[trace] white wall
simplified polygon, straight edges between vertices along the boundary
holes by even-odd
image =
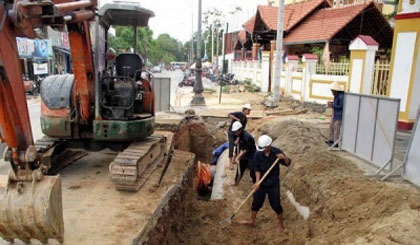
[[[419,108],[420,104],[420,57],[420,52],[418,52],[417,57],[415,73],[414,81],[411,99],[409,115],[409,119],[414,120],[416,119],[417,112]]]
[[[366,53],[366,60],[364,66],[364,76],[363,89],[362,93],[365,94],[372,94],[373,84],[374,76],[373,78],[374,72],[374,65],[371,65],[375,63],[375,57],[376,51],[374,50],[367,50]]]
[[[407,100],[408,90],[410,82],[410,78],[413,62],[414,50],[417,34],[416,32],[406,32],[404,33],[398,33],[397,37],[393,71],[392,77],[390,97],[397,98],[401,98],[401,103],[400,110],[405,111]]]
[[[353,59],[351,74],[351,78],[352,80],[350,86],[350,92],[356,93],[360,93],[360,89],[362,77],[363,63],[363,59]]]
[[[416,0],[415,2],[414,0],[414,4],[409,3],[412,1],[408,0],[401,0],[403,1],[402,5],[402,9],[401,13],[407,13],[416,12],[420,12],[420,1]]]

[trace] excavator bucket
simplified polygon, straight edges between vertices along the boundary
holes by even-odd
[[[33,182],[8,183],[3,194],[0,188],[0,237],[9,242],[14,242],[14,239],[19,239],[26,243],[30,243],[30,239],[36,239],[44,243],[48,243],[48,239],[55,239],[61,242],[63,241],[64,227],[62,203],[62,199],[61,180],[60,176],[44,176],[41,181]]]

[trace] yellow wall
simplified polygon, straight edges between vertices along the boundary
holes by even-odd
[[[405,110],[400,112],[400,121],[410,122],[409,117],[411,99],[413,95],[412,90],[413,90],[416,65],[417,58],[419,50],[417,49],[420,45],[420,38],[417,39],[415,44],[416,50],[414,51],[410,82],[409,87],[406,106]],[[417,37],[420,35],[420,18],[414,18],[412,19],[408,19],[396,20],[396,24],[395,28],[394,33],[393,47],[396,47],[396,38],[398,33],[409,32],[417,32]],[[387,94],[389,96],[391,93],[391,88],[393,81],[392,82],[393,73],[395,52],[395,48],[392,49],[391,63],[390,67],[391,67],[389,78],[389,82]]]

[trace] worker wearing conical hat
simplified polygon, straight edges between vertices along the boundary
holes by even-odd
[[[331,146],[336,143],[338,142],[340,134],[342,122],[343,113],[344,97],[344,91],[342,87],[338,82],[334,82],[331,87],[331,90],[334,96],[334,100],[332,104],[333,112],[333,116],[331,120],[330,127],[329,141],[327,143]]]

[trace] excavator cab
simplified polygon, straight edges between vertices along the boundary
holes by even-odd
[[[52,76],[44,80],[41,86],[42,110],[41,122],[43,134],[53,138],[68,139],[86,139],[107,142],[111,141],[128,142],[143,139],[153,134],[154,114],[154,99],[151,82],[142,78],[144,62],[142,57],[137,52],[137,37],[133,42],[131,52],[121,53],[113,60],[107,59],[107,52],[110,48],[108,41],[108,31],[113,26],[128,26],[133,28],[135,38],[139,27],[146,27],[150,17],[154,16],[153,12],[132,3],[107,3],[99,9],[95,24],[92,29],[95,37],[91,43],[92,55],[95,67],[91,86],[87,91],[89,95],[87,109],[90,116],[85,116],[74,92],[76,86],[73,75],[66,75]],[[74,44],[70,43],[73,55]],[[70,42],[72,39],[72,31],[70,31]],[[59,94],[69,95],[64,97]],[[70,101],[64,104],[63,101]],[[57,105],[50,102],[57,102]],[[74,68],[74,73],[78,72]]]

